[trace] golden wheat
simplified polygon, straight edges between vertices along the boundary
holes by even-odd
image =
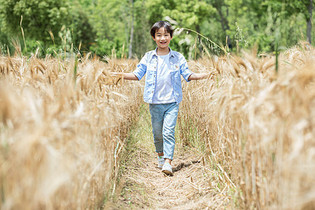
[[[138,107],[142,100],[142,83],[121,81],[110,76],[110,71],[133,71],[137,61],[109,59],[106,64],[88,56],[81,58],[77,67],[74,59],[64,60],[54,58],[38,59],[36,55],[30,58],[18,57],[0,57],[0,198],[1,209],[65,209],[100,208],[107,196],[115,191],[115,182],[119,166],[119,155],[125,144],[124,139],[133,120],[137,119]],[[234,197],[234,208],[283,209],[314,209],[315,191],[315,141],[315,49],[302,45],[288,50],[280,55],[279,72],[275,72],[275,57],[270,55],[257,55],[256,51],[245,53],[242,57],[232,56],[206,58],[189,62],[192,71],[209,72],[212,76],[207,80],[188,83],[183,83],[184,97],[180,110],[179,123],[181,142],[189,145],[192,127],[197,127],[206,146],[205,155],[212,164],[215,176],[226,184],[220,188],[223,194]]]
[[[227,56],[223,58],[203,59],[190,63],[190,68],[195,71],[211,72],[213,79],[185,85],[185,98],[182,105],[181,115],[182,121],[190,119],[197,125],[207,146],[206,155],[214,164],[214,168],[222,172],[222,176],[226,181],[227,190],[237,191],[233,194],[236,198],[235,207],[240,208],[277,209],[313,209],[315,205],[315,128],[315,49],[297,47],[288,50],[280,55],[280,67],[277,75],[274,64],[276,59],[272,56],[266,56],[259,58],[255,54],[247,53],[242,57]]]
[[[75,67],[74,59],[64,60],[49,58],[39,59],[34,56],[28,59],[23,57],[0,57],[0,134],[0,205],[2,209],[87,209],[98,208],[103,205],[105,197],[111,193],[112,184],[116,177],[118,157],[128,130],[133,120],[136,116],[138,105],[141,100],[141,87],[135,83],[130,83],[122,85],[108,75],[107,72],[116,69],[131,71],[136,66],[136,61],[121,61],[111,60],[107,65],[100,61],[83,58],[79,64],[76,81],[74,81],[73,71]]]

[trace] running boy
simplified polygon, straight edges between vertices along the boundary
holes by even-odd
[[[127,80],[141,80],[146,73],[144,93],[144,101],[149,104],[154,141],[155,146],[158,157],[158,167],[163,169],[161,171],[168,175],[173,175],[171,163],[173,159],[175,144],[175,127],[177,119],[179,107],[179,104],[182,100],[182,92],[181,79],[180,74],[188,82],[191,80],[197,80],[206,78],[209,74],[199,73],[192,73],[189,69],[186,61],[183,55],[169,48],[170,41],[172,40],[174,31],[169,23],[165,21],[159,21],[154,24],[150,31],[152,37],[158,47],[154,50],[147,52],[141,60],[136,69],[133,73],[123,73],[113,72],[114,76],[120,76]]]

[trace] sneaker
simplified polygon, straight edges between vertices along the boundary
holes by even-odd
[[[165,162],[162,168],[162,172],[166,174],[167,175],[173,176],[172,167],[168,162]]]
[[[158,156],[158,168],[162,169],[163,166],[165,162],[164,156]]]

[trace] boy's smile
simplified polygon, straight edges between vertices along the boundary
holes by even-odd
[[[167,30],[163,27],[161,28],[155,32],[155,37],[153,37],[153,39],[156,43],[159,50],[168,50],[168,47],[170,42],[172,38],[169,32],[167,32]]]

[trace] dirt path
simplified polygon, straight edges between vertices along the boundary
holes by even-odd
[[[217,172],[213,171],[206,167],[205,159],[202,155],[192,149],[183,148],[178,141],[176,144],[173,165],[174,176],[170,177],[163,174],[157,167],[157,162],[150,125],[150,117],[147,109],[144,106],[140,114],[140,119],[136,128],[132,131],[130,139],[131,143],[128,146],[120,180],[120,186],[117,191],[117,195],[110,207],[112,209],[202,209],[227,209],[230,199],[221,183],[220,187],[220,179]]]

